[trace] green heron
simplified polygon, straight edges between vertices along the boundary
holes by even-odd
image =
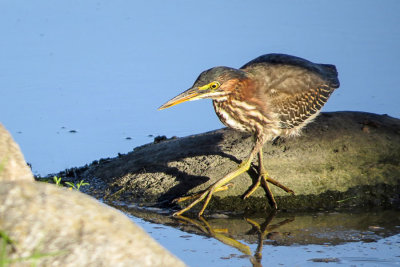
[[[263,146],[266,141],[271,141],[280,136],[294,136],[299,135],[300,130],[315,118],[334,90],[339,87],[338,74],[335,65],[314,63],[298,57],[282,54],[266,54],[252,60],[239,69],[227,67],[215,67],[201,73],[191,88],[178,95],[160,107],[159,110],[173,106],[186,101],[209,98],[213,99],[213,105],[216,113],[223,124],[234,129],[252,133],[255,137],[255,144],[247,160],[243,161],[237,168],[213,184],[204,191],[193,196],[177,198],[178,202],[190,199],[195,199],[191,204],[174,214],[179,215],[188,210],[201,201],[205,199],[203,206],[198,215],[202,215],[214,192],[225,190],[228,186],[230,181],[239,175],[249,170],[254,157],[258,154],[258,180],[243,198],[249,197],[260,185],[264,188],[269,202],[273,208],[277,209],[277,204],[269,187],[268,182],[294,195],[294,192],[269,176],[263,165]]]

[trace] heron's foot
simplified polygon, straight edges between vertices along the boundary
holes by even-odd
[[[172,203],[178,203],[193,199],[197,198],[206,191],[205,189],[205,191],[187,196],[180,197],[173,200],[172,199]],[[229,183],[227,184],[222,186],[215,190],[215,192],[225,191],[234,186],[234,184],[233,183]]]
[[[243,198],[245,199],[249,197],[255,192],[258,187],[262,186],[264,189],[270,202],[271,206],[277,209],[277,205],[274,197],[269,187],[268,182],[280,188],[286,192],[289,193],[294,194],[294,191],[283,185],[274,179],[270,177],[266,171],[262,171],[259,176],[256,182],[251,188],[244,196]]]
[[[185,212],[189,210],[194,206],[201,201],[206,198],[202,208],[198,214],[198,217],[201,217],[210,200],[213,193],[217,191],[219,188],[215,186],[217,184],[214,184],[201,193],[195,194],[192,196],[184,197],[177,200],[176,202],[184,201],[184,200],[196,198],[193,202],[186,207],[174,213],[173,212],[173,216],[178,216]]]
[[[270,177],[267,175],[268,176],[267,181],[276,186],[280,188],[286,192],[291,194],[294,195],[295,195],[295,192],[289,188],[280,183],[274,179]]]
[[[218,182],[222,180],[223,179],[221,179],[204,191],[200,193],[194,194],[190,196],[181,197],[174,200],[173,201],[174,203],[178,203],[184,201],[192,199],[196,199],[190,204],[186,207],[177,212],[174,213],[173,216],[178,216],[185,212],[189,210],[194,206],[205,198],[206,198],[202,208],[198,214],[198,217],[201,217],[211,198],[213,194],[213,193],[223,191],[228,189],[233,186],[233,183],[229,183],[218,187]]]
[[[190,199],[196,199],[186,207],[174,213],[173,216],[178,216],[187,211],[204,199],[204,203],[201,209],[198,214],[198,217],[201,217],[210,201],[212,196],[215,192],[222,191],[227,189],[233,185],[229,182],[236,177],[246,171],[250,168],[252,157],[241,163],[238,168],[234,171],[228,174],[216,182],[203,192],[189,196],[176,199],[174,202],[179,202]]]

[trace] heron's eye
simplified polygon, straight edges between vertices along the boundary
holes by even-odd
[[[216,89],[220,87],[220,83],[216,81],[211,83],[210,82],[209,87],[212,89]]]
[[[220,83],[216,81],[212,82],[203,86],[197,88],[200,90],[210,90],[208,89],[214,90],[220,87]]]

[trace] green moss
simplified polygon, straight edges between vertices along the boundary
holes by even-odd
[[[0,164],[0,173],[4,170],[5,166],[6,162],[7,164],[8,159],[9,158],[5,157],[1,159]]]
[[[4,267],[20,262],[31,263],[31,266],[37,266],[38,261],[46,257],[54,257],[66,253],[65,251],[61,251],[48,253],[40,252],[40,249],[35,249],[29,256],[23,257],[12,257],[12,253],[16,250],[17,243],[13,241],[5,231],[0,230],[0,267]]]

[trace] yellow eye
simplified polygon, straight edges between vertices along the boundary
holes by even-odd
[[[211,83],[210,82],[209,87],[212,89],[216,89],[220,87],[220,83],[216,81]]]
[[[220,87],[220,83],[216,81],[212,82],[206,85],[202,86],[197,89],[201,90],[207,90],[211,89],[214,90]]]

